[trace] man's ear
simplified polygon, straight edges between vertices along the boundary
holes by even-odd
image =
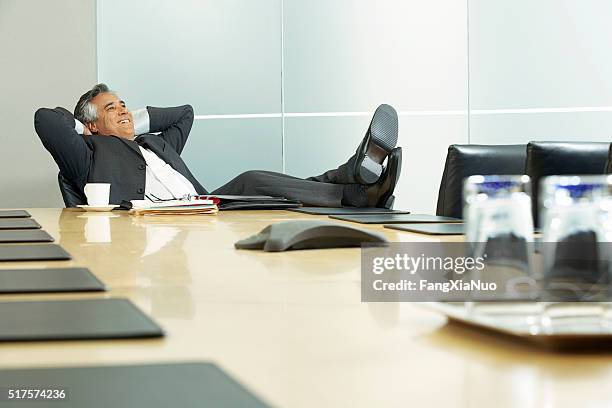
[[[94,135],[98,133],[98,129],[96,124],[92,122],[84,125],[89,129],[89,131]]]

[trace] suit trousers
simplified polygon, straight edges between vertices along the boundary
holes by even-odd
[[[348,162],[333,170],[328,171],[320,175],[303,179],[280,173],[268,171],[255,170],[242,173],[224,185],[215,190],[210,194],[225,195],[264,195],[282,197],[289,199],[301,201],[304,205],[328,207],[341,207],[345,184],[356,184],[352,165],[355,159],[354,155]]]

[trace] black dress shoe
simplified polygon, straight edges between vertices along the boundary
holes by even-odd
[[[399,179],[401,172],[402,151],[400,147],[396,147],[390,152],[386,166],[378,182],[365,188],[369,207],[388,208],[392,206],[394,199],[393,193]]]
[[[375,111],[369,127],[363,139],[356,152],[354,164],[354,171],[355,179],[358,183],[365,184],[372,184],[377,182],[381,176],[383,171],[383,163],[385,159],[396,145],[398,137],[398,118],[395,109],[389,105],[382,104]]]

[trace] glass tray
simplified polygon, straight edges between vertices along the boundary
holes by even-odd
[[[427,308],[445,315],[452,322],[471,326],[547,347],[562,349],[612,348],[612,302],[588,302],[580,303],[558,302],[510,302],[506,303],[498,302],[438,302],[422,304]]]

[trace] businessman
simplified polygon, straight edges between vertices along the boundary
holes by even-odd
[[[121,99],[104,84],[98,84],[81,96],[72,114],[63,108],[50,109],[41,107],[35,114],[35,128],[44,146],[54,158],[64,179],[83,197],[84,186],[88,183],[111,183],[111,203],[155,197],[160,199],[179,198],[189,194],[210,194],[193,175],[180,156],[188,138],[194,118],[193,109],[190,105],[168,108],[151,107],[132,113]],[[376,111],[369,127],[355,154],[344,164],[319,176],[303,179],[268,171],[247,171],[211,193],[221,195],[261,195],[280,196],[300,201],[306,205],[336,207],[340,206],[383,207],[389,203],[401,172],[401,148],[396,148],[398,124],[395,110],[387,105],[381,105]],[[222,152],[229,155],[232,151]]]

